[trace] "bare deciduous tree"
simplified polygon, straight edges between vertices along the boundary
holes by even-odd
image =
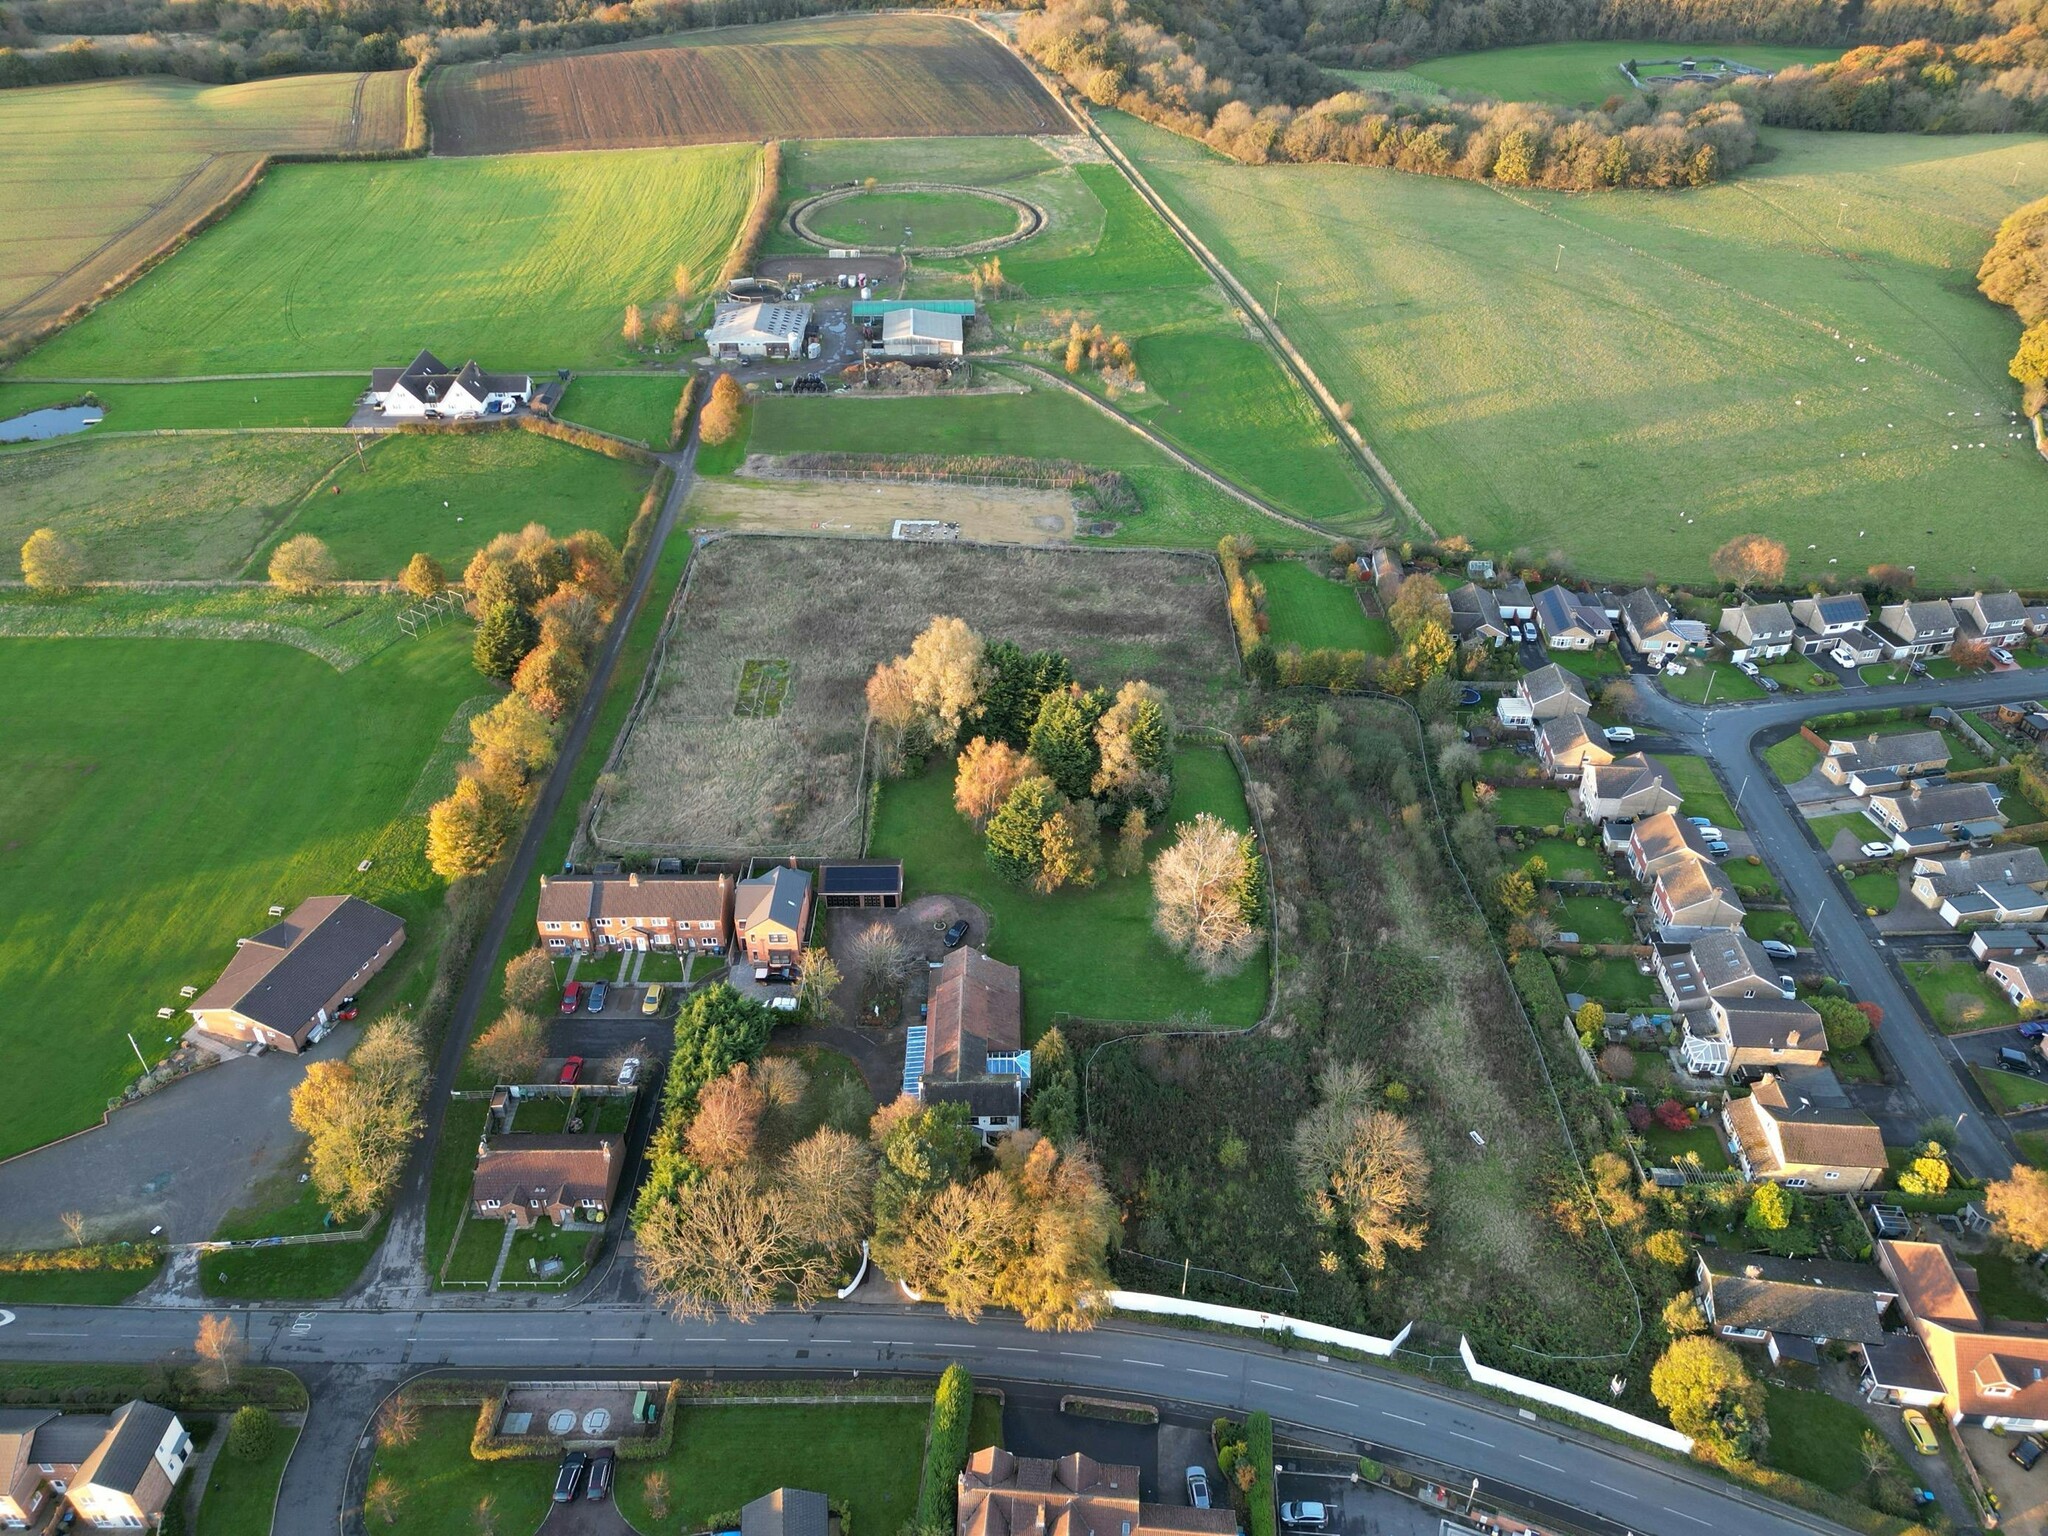
[[[827,950],[807,945],[798,956],[799,980],[797,996],[805,1017],[816,1024],[830,1021],[834,996],[843,980],[840,969]]]
[[[1256,857],[1249,838],[1206,812],[1179,827],[1176,842],[1153,861],[1152,872],[1156,928],[1172,947],[1184,953],[1202,970],[1218,975],[1235,970],[1257,949],[1260,937],[1246,911],[1246,885],[1257,878]]]
[[[1364,1109],[1339,1122],[1327,1114],[1307,1116],[1296,1131],[1297,1174],[1306,1197],[1321,1220],[1343,1219],[1362,1246],[1361,1261],[1368,1269],[1384,1269],[1388,1249],[1420,1249],[1428,1229],[1423,1213],[1431,1167],[1418,1141],[1399,1116],[1382,1109]],[[1342,1125],[1342,1137],[1327,1134]]]
[[[873,1179],[873,1154],[867,1142],[829,1127],[816,1132],[791,1150],[781,1174],[796,1219],[809,1241],[828,1251],[841,1251],[859,1240],[869,1219],[869,1195]]]
[[[760,1124],[768,1102],[748,1063],[742,1062],[704,1088],[685,1138],[691,1159],[710,1169],[731,1169],[751,1159],[758,1143]]]
[[[905,969],[909,958],[907,942],[889,923],[877,921],[862,929],[849,946],[849,959],[864,1007],[885,1011],[900,1004]]]
[[[742,1167],[713,1169],[678,1199],[665,1201],[641,1221],[637,1234],[639,1274],[651,1293],[679,1316],[710,1317],[722,1312],[740,1321],[752,1321],[785,1297],[801,1310],[830,1291],[837,1260],[808,1244],[786,1194],[767,1185],[756,1168]]]
[[[204,1373],[212,1385],[223,1390],[232,1384],[234,1369],[242,1358],[244,1346],[239,1329],[231,1316],[210,1314],[202,1315],[195,1339],[194,1352],[204,1364]]]
[[[403,1393],[389,1399],[379,1414],[376,1431],[379,1444],[388,1447],[410,1445],[416,1439],[420,1426],[419,1408]]]
[[[1711,556],[1710,567],[1716,575],[1738,586],[1777,586],[1783,583],[1787,565],[1787,554],[1784,544],[1765,535],[1752,533],[1736,536],[1725,543]]]
[[[59,1220],[74,1247],[83,1244],[85,1217],[80,1210],[67,1210],[59,1214]]]
[[[395,1524],[405,1499],[404,1489],[390,1477],[380,1475],[372,1480],[365,1492],[363,1509],[366,1517],[379,1519],[387,1525]]]

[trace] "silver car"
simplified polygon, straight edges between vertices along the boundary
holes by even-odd
[[[1189,1500],[1192,1507],[1205,1510],[1211,1508],[1211,1498],[1209,1486],[1204,1468],[1198,1465],[1186,1468],[1186,1483]]]

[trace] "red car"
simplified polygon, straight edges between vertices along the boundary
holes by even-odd
[[[571,982],[566,986],[559,1011],[564,1015],[577,1013],[581,1004],[582,983]]]
[[[558,1085],[573,1085],[579,1080],[584,1061],[581,1056],[570,1056],[564,1063],[558,1076]]]

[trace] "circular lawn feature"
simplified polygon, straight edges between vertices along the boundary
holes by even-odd
[[[791,209],[786,222],[794,234],[823,247],[883,250],[930,256],[967,255],[1003,247],[1035,235],[1046,223],[1043,211],[1024,199],[983,188],[945,184],[910,183],[836,189],[803,201]]]

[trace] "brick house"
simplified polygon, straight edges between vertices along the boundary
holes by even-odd
[[[1688,862],[1708,862],[1709,856],[1701,829],[1674,813],[1669,811],[1636,820],[1630,832],[1628,854],[1630,869],[1637,880],[1647,883],[1666,870]]]
[[[1810,1005],[1774,994],[1768,998],[1711,998],[1705,1011],[1684,1016],[1683,1050],[1688,1069],[1703,1076],[1743,1075],[1792,1067],[1814,1067],[1822,1064],[1829,1046],[1820,1016]]]
[[[1821,777],[1831,783],[1848,787],[1861,797],[1900,787],[1912,779],[1946,770],[1952,753],[1940,731],[1926,730],[1881,735],[1874,733],[1864,738],[1829,738],[1820,766]]]
[[[1870,612],[1867,602],[1857,594],[1828,594],[1797,599],[1790,606],[1796,628],[1795,643],[1802,656],[1832,650],[1838,641],[1864,628],[1869,622]]]
[[[669,950],[687,953],[724,954],[730,942],[734,894],[732,876],[649,876],[634,873],[621,875],[541,877],[536,921],[539,941],[552,951],[587,952],[606,949]]]
[[[59,1506],[68,1506],[83,1529],[156,1530],[170,1497],[191,1456],[192,1442],[180,1420],[169,1409],[137,1399],[108,1414],[62,1414],[46,1409],[0,1409],[0,1529],[47,1528]]]
[[[227,1039],[246,1040],[296,1054],[315,1028],[329,1022],[341,998],[356,994],[379,972],[405,940],[404,921],[354,896],[323,896],[306,899],[293,912],[240,944],[220,978],[188,1006],[192,1016],[207,1032]]]
[[[1887,1159],[1880,1131],[1870,1119],[1852,1107],[1833,1072],[1824,1066],[1781,1068],[1762,1077],[1747,1097],[1727,1100],[1721,1113],[1722,1124],[1739,1165],[1747,1179],[1776,1181],[1795,1189],[1813,1188],[1831,1194],[1858,1194],[1873,1188],[1887,1174]]]
[[[1941,1243],[1877,1240],[1876,1255],[1880,1269],[1892,1282],[1901,1311],[1931,1364],[1941,1390],[1940,1408],[1951,1423],[1971,1422],[1986,1428],[2031,1432],[2048,1430],[2048,1335],[1993,1328],[1978,1298],[1975,1271],[1956,1264]]]
[[[1651,905],[1659,927],[1666,930],[1739,929],[1747,912],[1732,881],[1719,866],[1706,859],[1685,859],[1672,863],[1653,878],[1650,894]]]
[[[1947,654],[1958,635],[1959,625],[1955,609],[1945,599],[1889,604],[1880,609],[1876,629],[1889,646],[1891,660],[1918,659]]]
[[[736,942],[747,960],[755,965],[792,964],[807,941],[813,909],[812,877],[792,864],[778,865],[764,873],[737,883],[732,911]]]
[[[1604,766],[1614,761],[1614,755],[1605,745],[1604,733],[1585,715],[1568,713],[1541,720],[1536,730],[1536,743],[1539,760],[1550,775],[1561,782],[1576,782],[1589,764]]]
[[[1979,592],[1954,601],[1952,607],[1957,618],[1959,638],[1981,640],[1994,647],[2006,648],[2025,642],[2028,626],[2027,606],[2014,592]]]
[[[1567,714],[1584,715],[1592,710],[1590,696],[1583,681],[1575,674],[1554,663],[1529,671],[1518,683],[1516,693],[1526,704],[1531,721],[1541,721]]]
[[[1683,800],[1667,767],[1638,752],[1607,763],[1587,762],[1577,790],[1581,812],[1591,822],[1624,821],[1675,811]]]
[[[473,1177],[470,1213],[474,1219],[508,1221],[519,1227],[531,1227],[544,1217],[559,1227],[572,1222],[602,1223],[613,1205],[624,1161],[624,1139],[618,1135],[524,1134],[515,1132],[480,1141]]]
[[[958,1478],[956,1536],[1232,1536],[1238,1528],[1237,1515],[1227,1501],[1208,1509],[1143,1502],[1139,1467],[1102,1463],[1076,1451],[1056,1460],[1020,1456],[993,1446],[972,1453]]]
[[[937,967],[924,1024],[907,1032],[904,1089],[926,1103],[961,1103],[968,1106],[971,1122],[984,1141],[1022,1126],[1023,1098],[1030,1079],[1031,1053],[1022,1047],[1020,971],[979,951],[964,948],[951,951]]]

